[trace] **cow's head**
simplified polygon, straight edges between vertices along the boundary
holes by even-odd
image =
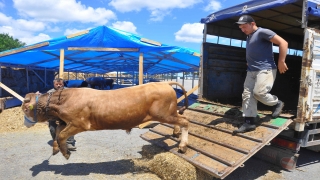
[[[35,118],[36,114],[36,106],[37,102],[36,98],[40,95],[36,93],[29,93],[26,95],[21,107],[23,112],[24,112],[24,125],[29,128],[37,123],[37,119]]]

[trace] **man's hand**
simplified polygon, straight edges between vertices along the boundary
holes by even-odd
[[[280,62],[279,60],[278,67],[280,74],[281,74],[285,73],[288,69],[288,68],[285,62]]]

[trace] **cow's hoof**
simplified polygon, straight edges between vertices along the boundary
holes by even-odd
[[[67,154],[64,155],[64,157],[68,160],[69,159],[71,154],[69,150],[67,153]]]
[[[55,150],[54,148],[52,155],[56,155],[59,151],[59,149]]]
[[[179,146],[179,153],[185,153],[187,150],[187,146]]]
[[[174,138],[178,138],[179,140],[179,138],[181,134],[182,133],[175,133],[177,134],[173,133],[172,135]]]

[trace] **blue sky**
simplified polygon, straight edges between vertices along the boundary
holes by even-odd
[[[202,36],[203,24],[199,23],[200,19],[212,13],[225,8],[242,3],[248,0],[0,0],[0,33],[7,33],[25,43],[31,44],[55,38],[102,25],[110,26],[139,35],[140,36],[166,44],[185,47],[200,51],[200,44],[202,40]]]

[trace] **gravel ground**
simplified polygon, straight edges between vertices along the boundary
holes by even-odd
[[[88,132],[80,133],[75,136],[76,140],[77,151],[72,152],[70,159],[66,160],[61,153],[51,157],[52,151],[49,130],[44,128],[34,130],[1,134],[0,145],[1,143],[0,158],[2,161],[0,167],[0,179],[42,179],[87,179],[138,179],[159,179],[157,176],[151,173],[140,171],[134,166],[132,159],[141,158],[140,152],[143,146],[150,144],[142,139],[138,136],[148,130],[133,129],[130,135],[127,135],[125,131],[121,130]]]
[[[136,159],[140,159],[143,146],[150,146],[150,144],[139,137],[139,135],[147,131],[147,129],[133,129],[131,134],[127,135],[123,130],[111,130],[88,132],[84,132],[76,135],[76,141],[77,151],[72,152],[70,159],[66,160],[60,153],[54,156],[50,156],[52,151],[49,130],[45,128],[33,130],[18,132],[1,133],[0,146],[0,158],[2,161],[0,167],[0,179],[10,180],[15,179],[74,179],[78,180],[85,179],[108,179],[115,180],[138,179],[159,180],[160,178],[150,172],[146,172],[136,167],[133,162]],[[243,168],[239,168],[229,175],[226,180],[242,179],[246,180],[253,179],[265,180],[282,179],[290,180],[293,179],[303,179],[314,180],[319,179],[320,159],[320,153],[302,149],[300,153],[297,169],[293,171],[287,171],[271,164],[260,160],[256,158],[252,158],[248,160]]]

